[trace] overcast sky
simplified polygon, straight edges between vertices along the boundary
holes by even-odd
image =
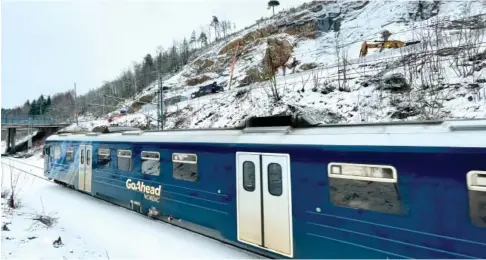
[[[75,81],[79,95],[85,93],[90,89],[99,87],[103,81],[112,79],[119,75],[122,70],[132,66],[133,61],[140,61],[148,53],[154,54],[158,45],[168,48],[174,39],[181,40],[184,36],[189,37],[193,29],[199,30],[200,26],[209,24],[213,14],[221,20],[229,20],[236,23],[237,29],[250,25],[258,18],[271,15],[271,10],[266,10],[267,0],[205,0],[111,1],[95,1],[91,0],[69,1],[22,1],[2,0],[1,9],[1,22],[2,108],[9,108],[23,104],[27,99],[32,100],[42,94],[49,95],[72,88]],[[308,1],[300,0],[281,0],[279,9],[295,6]]]

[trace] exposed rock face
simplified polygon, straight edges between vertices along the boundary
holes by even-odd
[[[240,47],[248,44],[252,42],[261,38],[267,37],[278,32],[278,27],[275,25],[270,25],[270,26],[253,31],[250,32],[245,35],[241,38],[239,38],[231,42],[221,49],[219,53],[220,55],[230,53],[233,51],[239,41],[240,43]]]
[[[210,77],[206,75],[201,75],[203,76],[193,78],[186,81],[186,84],[189,86],[194,86],[202,83],[206,81],[211,79]]]
[[[440,7],[440,1],[434,0],[436,1],[423,1],[411,2],[412,6],[412,9],[410,13],[409,11],[409,17],[414,20],[426,20],[437,15],[439,11]]]
[[[230,51],[231,51],[235,48],[239,41],[241,45],[242,43],[242,38],[239,38],[229,43],[220,50],[219,55],[230,53]]]
[[[394,119],[405,119],[409,117],[415,116],[420,114],[420,110],[416,107],[412,106],[398,106],[396,110],[391,113],[390,117]]]
[[[316,68],[318,65],[315,63],[304,63],[306,64],[302,64],[299,68],[301,70],[308,70]]]
[[[311,20],[299,23],[298,23],[288,26],[284,29],[284,32],[291,35],[296,35],[300,34],[304,36],[307,35],[314,35],[311,33],[315,33],[317,28],[317,21],[315,20]]]
[[[131,105],[131,108],[134,110],[132,111],[136,111],[140,110],[141,107],[146,104],[152,102],[154,95],[152,94],[148,94],[144,96],[143,96],[136,101]]]
[[[203,72],[209,68],[214,65],[215,62],[213,60],[209,59],[203,59],[201,60],[197,60],[195,63],[195,64],[197,67],[197,72],[199,73]]]
[[[285,65],[289,59],[292,53],[293,49],[293,45],[288,41],[284,39],[270,38],[266,40],[268,45],[263,62],[263,66],[265,71],[272,74],[279,68]]]
[[[382,83],[379,87],[380,89],[385,90],[390,90],[396,92],[404,91],[408,91],[412,88],[411,87],[407,82],[405,78],[402,74],[398,73],[394,73],[383,78]]]
[[[242,80],[241,78],[239,85],[236,87],[241,87],[249,85],[253,83],[265,81],[265,75],[261,72],[260,68],[256,67],[252,67],[246,71],[246,75]]]

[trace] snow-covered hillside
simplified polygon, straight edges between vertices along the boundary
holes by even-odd
[[[165,99],[182,95],[182,101],[164,107],[164,129],[180,128],[231,127],[252,116],[299,113],[306,113],[322,123],[370,122],[383,121],[451,118],[477,118],[486,116],[486,66],[485,19],[486,3],[479,1],[328,1],[309,3],[281,12],[270,18],[248,27],[227,40],[219,42],[208,48],[178,73],[163,82],[163,86],[171,88],[163,94]],[[157,124],[157,113],[156,106],[140,100],[157,101],[156,93],[158,82],[154,82],[141,93],[119,106],[134,107],[137,112],[111,120],[84,118],[78,126],[72,125],[69,129],[78,127],[90,129],[100,125],[128,125],[154,128]],[[387,29],[392,35],[387,39],[406,42],[421,41],[417,44],[393,49],[369,49],[366,57],[359,57],[362,43],[382,40],[381,35]],[[190,94],[213,82],[225,87],[225,91],[192,99]],[[231,63],[238,41],[239,45],[230,89],[228,85]],[[276,71],[275,81],[267,81],[269,69]]]

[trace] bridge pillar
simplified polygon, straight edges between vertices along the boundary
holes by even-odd
[[[41,127],[39,128],[38,128],[40,132],[44,132],[46,137],[47,137],[57,132],[60,128],[61,127]]]
[[[15,148],[16,144],[15,139],[16,141],[16,128],[8,128],[7,131],[7,142],[6,153],[14,154],[15,152]]]

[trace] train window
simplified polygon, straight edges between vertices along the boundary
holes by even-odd
[[[245,161],[243,164],[243,187],[246,191],[251,192],[253,192],[255,189],[255,164],[251,161]]]
[[[71,162],[74,160],[74,148],[73,146],[69,146],[67,149],[66,154],[66,161]]]
[[[98,151],[98,159],[97,163],[99,168],[109,168],[111,163],[110,149],[106,148],[99,148]]]
[[[141,153],[142,167],[142,173],[144,174],[157,176],[160,175],[160,153],[158,152],[154,152],[142,151]]]
[[[469,201],[469,213],[471,221],[475,226],[486,228],[486,171],[472,171],[467,174],[467,182]]]
[[[54,158],[55,160],[59,160],[61,157],[61,147],[59,146],[55,146],[54,151]]]
[[[330,199],[333,205],[373,211],[390,214],[401,214],[403,210],[403,206],[400,200],[400,196],[397,184],[397,173],[395,168],[391,166],[338,163],[329,163],[328,168]]]
[[[280,164],[274,163],[270,163],[267,168],[268,174],[268,191],[271,195],[276,196],[281,196],[283,191],[282,186],[282,168]]]
[[[80,164],[84,164],[84,160],[85,156],[84,149],[83,149],[80,155]]]
[[[131,155],[132,157],[132,152],[129,150],[118,150],[117,158],[118,164],[117,163],[118,169],[125,171],[131,171],[132,162]]]
[[[51,146],[50,147],[50,152],[49,153],[51,157],[54,157],[55,153],[55,147],[57,147],[53,145]]]
[[[175,153],[172,154],[173,168],[173,177],[176,179],[194,182],[198,180],[197,157],[195,154]]]

